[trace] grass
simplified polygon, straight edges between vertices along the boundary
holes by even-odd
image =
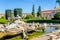
[[[37,31],[39,32],[29,32],[27,36],[29,40],[30,39],[36,37],[37,37],[43,34],[43,32],[41,31]],[[22,40],[22,37],[19,35],[16,36],[8,39],[5,40]],[[0,36],[3,35],[2,32]]]
[[[0,32],[0,38],[2,38],[5,34],[6,33]]]
[[[43,34],[43,32],[42,31],[39,31],[37,32],[30,33],[28,34],[29,36],[28,35],[29,39],[36,37],[37,37]]]
[[[5,40],[22,40],[21,36],[18,36],[8,39]]]

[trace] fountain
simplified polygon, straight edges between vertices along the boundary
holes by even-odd
[[[5,29],[3,24],[0,24],[0,31],[3,32],[6,30],[7,29]]]
[[[47,26],[47,24],[45,22],[44,25],[45,29]]]
[[[7,34],[3,36],[9,35],[16,35],[22,33],[23,33],[23,39],[26,39],[27,35],[27,32],[35,30],[34,22],[33,25],[29,26],[29,24],[24,23],[26,22],[21,21],[21,17],[17,16],[19,17],[15,17],[17,18],[14,22],[10,24],[10,20],[11,21],[9,18],[8,22],[9,20],[8,25],[6,25],[3,27],[7,30],[0,30],[0,31],[4,32],[3,31]],[[11,34],[11,33],[12,33],[13,34]]]
[[[23,21],[21,21],[21,17],[17,16],[17,20],[14,21],[15,22],[6,27],[10,32],[14,32],[15,33],[16,31],[13,30],[13,31],[9,29],[12,29],[13,28],[14,29],[15,28],[17,30],[17,34],[19,31],[22,30],[22,33],[23,33],[23,39],[26,39],[26,33],[24,27],[21,26],[22,24],[26,24]],[[19,29],[20,28],[20,30]],[[21,24],[21,25],[20,25]],[[19,26],[18,25],[19,25]]]
[[[24,29],[22,30],[23,32],[23,40],[25,40],[27,35],[26,34]]]

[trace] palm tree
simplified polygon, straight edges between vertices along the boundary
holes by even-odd
[[[56,0],[56,1],[59,5],[60,7],[60,0]]]

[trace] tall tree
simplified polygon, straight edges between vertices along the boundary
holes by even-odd
[[[54,18],[60,19],[60,9],[54,16]]]
[[[33,3],[32,12],[33,17],[35,17],[35,14],[34,5]]]
[[[60,7],[60,0],[56,0],[56,1],[59,5]]]
[[[22,8],[20,8],[20,11],[19,16],[23,17],[22,16]]]
[[[14,11],[14,16],[17,17],[17,13],[15,8]]]
[[[25,18],[26,19],[32,19],[33,17],[33,15],[31,14],[27,14]]]
[[[37,17],[41,16],[40,17],[42,16],[41,11],[41,7],[39,6],[37,13]]]
[[[22,9],[20,8],[15,8],[14,11],[14,16],[17,17],[17,15],[22,16]]]
[[[7,9],[5,12],[5,16],[7,20],[9,16],[10,18],[12,14],[11,11],[13,10]]]

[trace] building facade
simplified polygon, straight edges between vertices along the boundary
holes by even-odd
[[[45,10],[43,11],[42,12],[42,17],[46,17],[51,18],[51,16],[52,10]]]
[[[57,7],[53,7],[55,8],[51,10],[45,10],[40,13],[42,13],[42,17],[44,17],[53,18],[57,11],[60,10],[60,6],[55,6]],[[26,17],[27,14],[32,14],[30,13],[24,13],[21,15]],[[35,17],[37,17],[37,13],[35,13]]]
[[[54,18],[54,16],[59,9],[60,11],[60,6],[56,6],[56,8],[55,6],[53,10],[46,10],[42,11],[42,17]]]

